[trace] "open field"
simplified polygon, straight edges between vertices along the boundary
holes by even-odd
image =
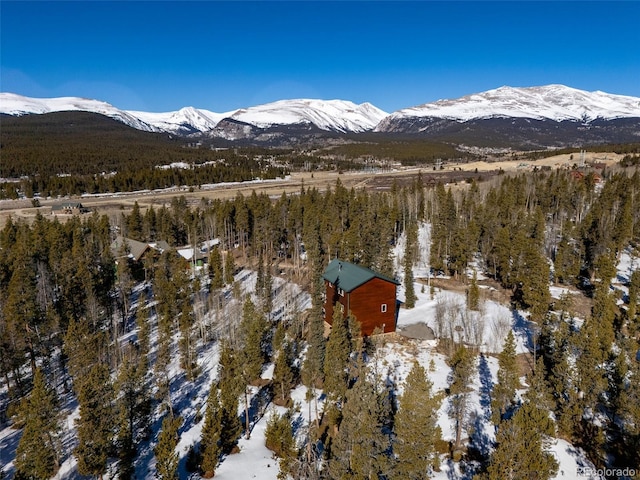
[[[481,161],[466,163],[447,163],[442,170],[437,171],[427,167],[401,167],[396,169],[374,173],[368,172],[297,172],[284,179],[227,184],[205,185],[199,188],[178,187],[159,191],[147,191],[87,196],[59,199],[40,199],[40,207],[33,207],[29,199],[0,201],[0,226],[4,225],[8,217],[31,219],[40,211],[44,215],[51,215],[51,206],[62,201],[72,200],[81,202],[84,206],[101,214],[114,215],[129,211],[136,201],[143,211],[150,206],[158,207],[170,204],[172,198],[184,195],[191,204],[197,204],[203,199],[232,199],[239,193],[248,197],[254,190],[257,194],[266,194],[273,197],[298,192],[303,187],[314,187],[321,191],[334,186],[338,178],[346,188],[365,188],[376,190],[384,190],[389,188],[395,180],[400,183],[411,180],[420,173],[427,182],[449,181],[462,181],[476,173],[486,179],[488,174],[495,174],[500,170],[507,172],[531,171],[534,167],[569,168],[579,161],[579,154],[573,154],[573,161],[568,154],[552,156],[534,161],[509,160]],[[587,163],[599,163],[612,166],[618,163],[623,155],[612,153],[600,153],[586,152],[585,159]],[[65,216],[58,217],[63,221]]]

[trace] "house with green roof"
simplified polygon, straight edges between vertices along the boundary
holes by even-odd
[[[370,269],[334,258],[329,264],[323,274],[323,278],[325,285],[325,295],[323,308],[324,320],[331,326],[336,305],[340,304],[340,308],[345,316],[350,312],[361,325],[362,334],[366,336],[371,335],[377,327],[384,333],[394,332],[396,328],[398,305],[396,297],[396,289],[399,284],[396,280],[378,273]]]

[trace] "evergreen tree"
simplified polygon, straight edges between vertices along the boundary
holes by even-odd
[[[222,255],[218,246],[214,246],[211,250],[209,258],[209,268],[210,288],[215,290],[216,289],[222,288],[225,282],[222,259]]]
[[[242,358],[240,365],[244,380],[249,383],[255,380],[260,376],[265,358],[265,338],[268,327],[266,319],[253,303],[250,298],[247,298],[243,306],[242,320],[240,326],[240,335],[243,347],[241,352]]]
[[[326,343],[323,332],[324,330],[323,321],[319,313],[319,307],[314,306],[309,317],[309,325],[307,335],[307,343],[308,347],[306,353],[302,366],[301,374],[303,383],[307,389],[307,401],[309,402],[313,399],[315,403],[316,421],[316,427],[319,427],[318,408],[315,391],[322,381],[324,367]],[[309,403],[309,420],[312,418],[311,413],[311,403]]]
[[[558,283],[567,284],[575,284],[580,273],[580,264],[581,256],[576,243],[566,236],[563,236],[555,251],[554,266],[554,271],[555,279]]]
[[[550,445],[549,438],[555,434],[555,428],[553,422],[550,418],[548,412],[526,400],[522,407],[518,409],[512,418],[501,421],[496,437],[497,446],[491,456],[487,470],[486,479],[494,480],[536,478],[542,480],[547,480],[557,474],[558,464],[553,454],[548,451]]]
[[[59,408],[55,392],[47,383],[41,370],[37,369],[30,395],[20,403],[19,414],[24,424],[23,432],[17,447],[15,462],[16,472],[16,478],[43,479],[53,477],[59,468],[60,456],[60,447],[58,439],[58,435],[61,430]]]
[[[245,433],[247,440],[250,436],[249,401],[249,385],[260,377],[265,357],[265,339],[268,326],[265,317],[255,306],[249,297],[243,305],[243,317],[240,327],[243,346],[240,352],[241,356],[238,368],[244,386],[245,420]]]
[[[404,274],[405,296],[405,306],[410,309],[415,307],[415,303],[417,299],[415,292],[414,285],[413,271],[412,269],[415,256],[417,249],[417,225],[414,223],[410,223],[407,228],[406,237],[406,245],[404,257]]]
[[[435,447],[437,441],[441,440],[441,432],[437,424],[437,413],[439,406],[439,398],[432,395],[432,383],[428,380],[424,368],[415,361],[406,381],[403,393],[399,400],[399,408],[394,420],[394,430],[395,436],[393,450],[397,461],[395,470],[398,478],[418,480],[428,478],[431,471],[438,468],[439,462]]]
[[[352,388],[347,391],[342,413],[342,419],[338,432],[331,445],[331,453],[328,464],[328,471],[330,478],[343,479],[363,479],[384,478],[391,473],[390,440],[389,435],[382,430],[387,421],[386,417],[388,413],[383,407],[384,403],[382,398],[373,385],[367,378],[367,368],[360,364],[355,382]]]
[[[31,366],[32,375],[35,376],[37,347],[37,337],[38,326],[41,322],[41,316],[36,299],[36,274],[32,260],[26,251],[29,245],[16,245],[16,258],[13,264],[13,271],[5,291],[3,284],[3,319],[12,335],[16,344],[13,353],[16,357],[19,353],[26,352]],[[26,231],[17,241],[24,242],[29,242]]]
[[[129,354],[129,358],[125,358],[121,365],[117,381],[116,387],[120,394],[117,400],[116,405],[118,416],[118,425],[117,446],[119,461],[118,470],[120,479],[134,478],[134,461],[136,456],[138,439],[146,434],[149,429],[149,425],[151,413],[151,395],[145,375],[146,371],[138,359]]]
[[[629,283],[628,298],[629,296],[628,317],[631,322],[634,321],[638,312],[638,303],[640,291],[640,269],[635,269],[631,275]]]
[[[107,460],[113,446],[114,427],[116,423],[113,405],[113,391],[108,367],[104,364],[96,364],[90,370],[88,376],[82,383],[78,395],[78,399],[80,406],[80,416],[76,421],[78,440],[78,445],[74,451],[78,464],[78,472],[83,475],[91,475],[101,477],[106,472]]]
[[[629,371],[622,383],[618,400],[618,413],[621,419],[619,423],[622,435],[622,443],[620,463],[636,470],[636,472],[640,471],[640,459],[637,454],[640,449],[640,363],[632,358],[629,362]]]
[[[178,342],[180,357],[180,364],[184,371],[187,379],[191,381],[195,380],[198,371],[196,357],[196,341],[194,331],[193,306],[187,292],[182,300],[182,311],[179,317],[178,321],[180,333],[180,338]]]
[[[291,461],[295,456],[295,444],[291,422],[292,416],[292,411],[288,410],[285,414],[281,415],[274,411],[268,420],[265,432],[265,446],[272,451],[280,458],[281,472],[286,474],[287,469],[290,465]]]
[[[210,478],[214,476],[222,451],[222,410],[217,385],[212,383],[207,401],[205,415],[205,422],[203,427],[200,446],[201,462],[202,478]]]
[[[142,232],[143,228],[143,219],[138,202],[136,200],[130,214],[126,220],[126,228],[127,230],[126,235],[130,238],[140,241],[144,240]]]
[[[293,355],[291,343],[285,339],[280,350],[277,353],[274,367],[272,383],[275,397],[276,403],[280,405],[285,405],[288,401],[290,397],[290,389],[294,386],[295,374],[293,366]]]
[[[161,430],[158,437],[158,441],[154,449],[154,453],[156,460],[156,470],[155,477],[160,480],[177,480],[178,476],[177,472],[179,460],[179,456],[175,449],[179,441],[179,435],[178,431],[184,420],[180,417],[174,417],[170,414],[163,419]]]
[[[470,390],[470,384],[475,371],[475,359],[471,352],[462,345],[455,353],[450,361],[451,368],[450,383],[450,405],[449,415],[454,420],[455,430],[454,453],[461,449],[462,433],[467,421]]]
[[[234,276],[236,267],[235,266],[235,261],[233,252],[230,248],[225,254],[224,273],[224,283],[228,285],[232,284],[234,281]]]
[[[594,319],[588,319],[584,323],[575,337],[574,347],[578,356],[575,365],[576,371],[571,380],[578,390],[582,408],[586,407],[595,409],[600,401],[604,400],[608,386],[607,376],[608,372],[608,349],[603,351],[601,331],[603,327]]]
[[[609,280],[597,285],[595,290],[590,322],[594,332],[594,340],[598,345],[598,357],[604,361],[608,356],[610,350],[615,339],[615,327],[617,319],[617,313],[619,310],[614,295],[610,293]]]
[[[529,309],[531,315],[531,319],[536,322],[541,322],[549,308],[550,298],[549,284],[550,274],[550,269],[547,260],[533,239],[523,239],[521,254],[517,257],[521,260],[517,264],[517,270],[514,272],[515,276],[515,287],[514,297],[523,307]]]
[[[238,360],[236,354],[227,342],[223,341],[221,347],[218,376],[219,376],[220,399],[222,432],[221,441],[221,445],[223,453],[227,454],[231,452],[235,446],[242,431],[242,424],[238,416],[238,398],[244,387],[241,380],[239,371]]]
[[[474,269],[472,280],[467,293],[467,306],[469,310],[478,311],[480,307],[480,293],[477,281],[477,273]]]
[[[273,309],[273,302],[272,293],[273,285],[272,266],[270,260],[265,267],[265,271],[263,285],[261,295],[261,302],[262,310],[267,317],[270,318],[272,307]]]
[[[325,405],[329,412],[330,422],[334,425],[338,424],[339,414],[338,406],[342,401],[347,390],[348,378],[347,369],[351,352],[351,347],[347,322],[348,322],[337,303],[333,316],[332,328],[327,341],[324,368],[324,375],[325,379],[323,388],[327,398]]]
[[[535,367],[531,373],[527,376],[528,389],[525,396],[528,401],[542,410],[550,412],[554,407],[554,403],[550,388],[549,382],[547,380],[547,374],[543,358],[539,356],[536,362]]]
[[[499,369],[497,375],[498,383],[494,387],[492,394],[491,406],[492,410],[492,421],[497,425],[505,414],[514,406],[516,390],[520,387],[519,376],[519,369],[517,364],[515,342],[512,330],[509,330],[502,352],[498,356]]]

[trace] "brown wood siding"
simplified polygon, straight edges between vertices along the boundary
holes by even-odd
[[[392,283],[379,278],[374,278],[349,293],[345,292],[344,296],[340,296],[334,284],[330,286],[325,280],[326,296],[324,304],[325,314],[325,321],[331,325],[334,304],[339,301],[345,308],[346,313],[349,309],[361,324],[362,335],[371,335],[376,327],[384,329],[384,333],[394,332],[396,319],[396,285]],[[381,308],[383,304],[387,304],[387,311],[382,313]]]
[[[324,316],[325,322],[332,326],[332,321],[334,308],[334,304],[337,302],[343,303],[346,307],[345,303],[344,303],[339,300],[345,300],[345,297],[341,297],[338,293],[337,288],[332,284],[325,280],[325,293],[326,295],[323,307],[325,311]]]

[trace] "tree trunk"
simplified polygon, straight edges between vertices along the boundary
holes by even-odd
[[[247,440],[250,439],[250,425],[249,404],[249,397],[247,387],[245,387],[245,426],[246,432],[245,437]]]

